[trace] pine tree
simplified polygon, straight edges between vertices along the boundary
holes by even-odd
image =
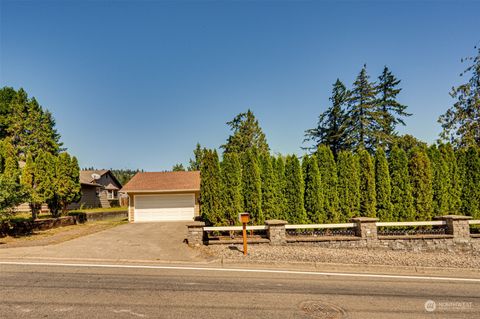
[[[375,159],[375,181],[376,189],[377,215],[380,221],[394,221],[393,214],[393,206],[391,200],[392,192],[391,185],[391,181],[388,163],[384,150],[380,148],[376,150]]]
[[[401,81],[396,78],[385,65],[383,72],[379,77],[376,89],[378,96],[379,96],[376,103],[380,114],[381,138],[380,144],[385,146],[392,143],[396,134],[396,127],[398,124],[405,125],[403,118],[412,115],[406,112],[407,106],[401,104],[396,100],[397,96],[401,91],[402,89],[397,87]]]
[[[321,184],[320,173],[318,167],[318,162],[314,154],[311,156],[304,156],[302,164],[304,168],[304,186],[305,190],[304,195],[304,201],[305,209],[307,216],[308,220],[312,223],[324,223],[326,220],[326,216],[324,211],[323,198],[323,192],[321,188]]]
[[[286,159],[285,167],[286,185],[285,192],[287,219],[288,222],[294,224],[302,224],[307,222],[307,218],[304,206],[304,187],[301,167],[298,158],[294,155],[289,155]]]
[[[199,171],[200,169],[201,164],[202,160],[203,151],[199,142],[198,144],[197,142],[195,150],[193,151],[194,155],[194,159],[190,159],[189,164],[188,171]]]
[[[428,155],[431,163],[432,179],[433,203],[433,213],[436,215],[445,215],[449,213],[450,191],[451,184],[449,170],[447,163],[441,153],[439,149],[436,145],[431,145],[428,150]]]
[[[377,105],[375,84],[369,81],[369,77],[366,71],[366,66],[365,64],[353,85],[353,89],[349,103],[348,116],[348,143],[352,146],[354,150],[366,149],[372,151],[375,149],[381,138],[380,133],[380,125],[381,121],[380,114],[377,109]]]
[[[275,206],[275,215],[277,219],[285,220],[287,219],[286,210],[285,193],[286,185],[285,170],[285,166],[284,161],[282,156],[278,156],[277,158],[273,160],[272,164],[273,164],[274,173],[276,185],[275,190],[276,205]]]
[[[334,223],[339,220],[338,205],[337,182],[337,173],[336,165],[333,154],[329,147],[324,145],[320,145],[317,150],[316,155],[319,167],[320,177],[322,185],[324,196],[324,210],[326,214],[328,222]]]
[[[261,174],[262,203],[261,209],[266,220],[272,219],[276,219],[276,180],[273,169],[272,164],[272,157],[268,154],[263,154],[260,156]]]
[[[413,149],[409,165],[409,171],[412,188],[413,204],[416,219],[421,221],[424,220],[429,220],[432,218],[433,208],[432,175],[430,161],[425,151],[421,149]]]
[[[360,189],[360,215],[367,217],[376,217],[376,197],[375,174],[375,169],[370,155],[367,151],[363,149],[358,152],[359,163]]]
[[[218,156],[216,150],[208,150],[204,149],[200,172],[201,176],[200,192],[201,210],[202,217],[205,222],[212,225],[220,225],[224,223],[224,218],[222,209],[221,190],[222,190],[220,168]]]
[[[243,206],[245,211],[251,215],[251,221],[255,224],[264,224],[264,218],[262,210],[262,199],[261,178],[258,160],[256,153],[251,148],[243,154],[242,167],[242,180],[243,202]]]
[[[447,203],[447,210],[448,214],[459,214],[461,201],[460,197],[461,195],[461,184],[458,165],[457,160],[452,146],[449,142],[448,144],[442,144],[439,146],[439,150],[443,159],[447,166],[448,178],[448,184],[447,188],[448,192]]]
[[[461,210],[462,214],[471,216],[475,219],[480,219],[480,153],[478,147],[471,146],[466,151],[464,155],[464,163],[463,163],[465,172],[463,176],[462,205]]]
[[[229,225],[236,225],[238,218],[238,214],[242,212],[242,181],[240,160],[238,154],[234,153],[229,153],[223,155],[223,161],[221,162],[222,184],[222,198],[225,217]]]
[[[452,98],[456,100],[452,107],[444,114],[439,118],[438,122],[442,125],[443,131],[441,135],[442,138],[451,142],[456,148],[474,146],[480,147],[480,46],[476,57],[469,57],[465,61],[471,61],[472,65],[468,66],[461,76],[470,74],[469,81],[453,89],[450,94]]]
[[[413,210],[413,200],[408,168],[408,159],[404,150],[395,145],[394,145],[390,153],[389,162],[389,168],[391,179],[391,183],[392,193],[391,200],[393,207],[393,219],[396,221],[411,221],[415,219],[415,216]]]
[[[307,149],[315,150],[322,144],[329,146],[333,153],[335,158],[340,150],[347,149],[346,137],[347,121],[345,111],[347,105],[350,97],[350,93],[338,78],[333,86],[332,95],[330,98],[332,105],[324,112],[320,114],[317,127],[305,131],[305,138],[304,142],[313,141],[314,143],[313,147],[308,147]]]
[[[338,153],[337,160],[337,166],[338,184],[337,186],[339,202],[340,222],[348,222],[353,217],[360,216],[360,196],[359,198],[360,184],[359,167],[358,158],[349,151],[342,151]]]
[[[227,123],[233,133],[232,135],[228,137],[227,143],[221,146],[225,153],[229,153],[233,152],[241,154],[252,148],[257,149],[261,153],[269,153],[269,147],[267,143],[265,135],[260,126],[258,121],[251,110],[247,110],[247,112],[238,114],[233,120]]]

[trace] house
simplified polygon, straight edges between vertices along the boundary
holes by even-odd
[[[81,190],[82,196],[78,203],[73,203],[69,205],[69,209],[77,209],[81,207],[86,208],[106,208],[119,206],[119,191],[122,186],[110,170],[80,170],[80,176]]]
[[[129,222],[136,222],[175,221],[193,221],[195,217],[199,215],[200,209],[199,201],[200,187],[200,172],[196,171],[182,171],[178,172],[138,172],[120,191],[127,194],[129,198]]]

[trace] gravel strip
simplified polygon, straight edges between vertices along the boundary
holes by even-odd
[[[217,246],[207,246],[202,248],[206,254],[227,259],[250,262],[310,262],[329,263],[352,264],[375,265],[404,266],[433,267],[464,268],[480,268],[480,256],[467,253],[439,252],[415,252],[369,249],[361,249],[357,248],[353,249],[337,248],[336,249],[310,246],[280,246],[258,245],[249,245],[248,256],[243,256],[241,245],[219,245]]]

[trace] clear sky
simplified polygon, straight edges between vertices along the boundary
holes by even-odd
[[[229,134],[226,122],[249,107],[256,114],[274,152],[303,154],[301,149],[304,130],[315,126],[319,114],[328,106],[332,83],[338,78],[350,86],[365,62],[373,80],[387,64],[402,81],[399,99],[413,114],[402,131],[433,143],[440,130],[437,118],[453,103],[447,92],[462,80],[458,75],[463,69],[460,58],[476,53],[473,48],[480,40],[480,1],[470,1],[164,1],[0,1],[0,85],[23,88],[54,114],[62,140],[70,152],[78,157],[82,167],[112,168],[141,168],[151,171],[169,169],[177,162],[187,163],[198,140],[205,147],[219,147]]]

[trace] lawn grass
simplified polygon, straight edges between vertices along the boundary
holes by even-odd
[[[78,209],[69,211],[69,213],[81,213],[79,212],[87,213],[106,212],[126,211],[128,210],[128,207],[126,206],[120,206],[120,207],[100,208],[90,208]]]

